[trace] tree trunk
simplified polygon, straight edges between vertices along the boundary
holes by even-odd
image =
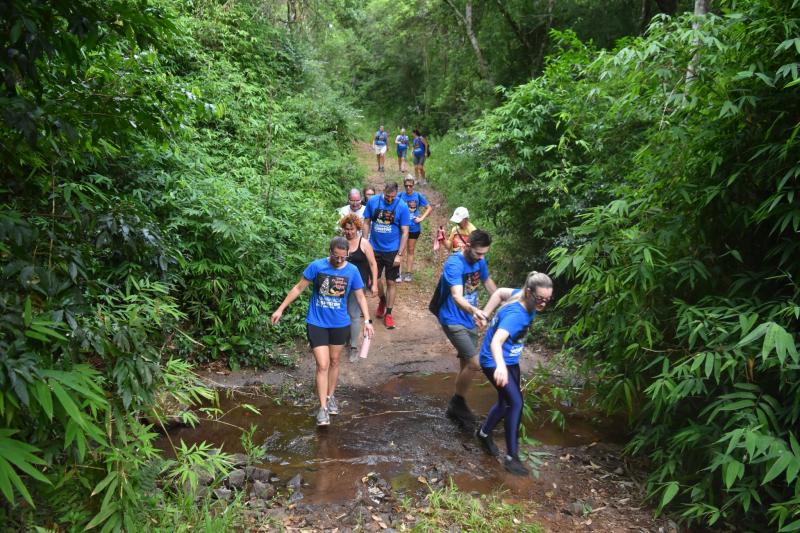
[[[549,31],[552,25],[555,0],[548,0],[548,9],[547,16],[543,30],[542,38],[536,60],[533,67],[534,71],[541,71],[543,64],[544,56],[547,45],[549,42]]]
[[[451,0],[445,0],[455,13],[459,21],[464,27],[477,59],[478,67],[482,77],[494,86],[494,83],[490,74],[489,69],[473,27],[472,8],[472,0],[466,1],[465,11],[463,14]]]
[[[696,50],[687,68],[686,77],[686,83],[689,84],[693,82],[696,76],[700,53],[699,54],[700,42],[696,40],[694,44]],[[695,0],[694,9],[694,15],[698,17],[706,15],[710,11],[711,1],[713,0]],[[692,28],[696,30],[699,26],[699,22],[694,22]]]
[[[640,33],[643,34],[646,32],[647,28],[652,17],[651,2],[650,0],[642,0],[642,5],[640,21]]]

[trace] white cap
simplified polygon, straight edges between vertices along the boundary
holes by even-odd
[[[464,219],[469,218],[469,213],[466,207],[459,207],[455,209],[455,210],[450,220],[452,222],[458,224]]]

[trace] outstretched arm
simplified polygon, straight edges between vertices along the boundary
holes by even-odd
[[[285,298],[276,311],[271,316],[271,322],[273,325],[277,324],[286,308],[301,294],[310,283],[310,281],[302,277],[297,284],[290,290]]]
[[[492,294],[483,311],[487,318],[493,313],[496,308],[511,297],[513,293],[513,288],[502,287],[504,288],[497,288]]]

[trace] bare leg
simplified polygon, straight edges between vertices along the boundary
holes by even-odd
[[[330,345],[328,346],[330,353],[330,364],[327,377],[328,380],[327,385],[327,396],[333,396],[337,385],[340,365],[339,364],[341,355],[344,345]]]
[[[468,360],[459,357],[460,368],[455,381],[455,391],[457,395],[465,398],[473,377],[473,372],[479,371],[480,369],[477,355]]]
[[[406,253],[407,257],[406,262],[406,268],[404,272],[411,274],[413,273],[414,262],[415,250],[417,239],[408,239],[407,244],[407,249]]]
[[[328,344],[313,349],[316,365],[316,383],[318,395],[321,407],[327,408],[328,385],[329,379],[330,357],[330,352]]]
[[[396,291],[396,284],[395,280],[389,280],[387,277],[386,282],[386,305],[389,309],[393,307]]]

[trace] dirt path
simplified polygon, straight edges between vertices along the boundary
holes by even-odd
[[[519,479],[505,472],[497,461],[482,454],[472,436],[457,429],[443,414],[453,389],[452,376],[457,364],[453,350],[433,316],[427,311],[427,302],[438,278],[441,262],[433,255],[431,232],[441,225],[448,228],[450,211],[436,191],[425,185],[416,187],[434,205],[418,243],[414,282],[398,284],[398,296],[393,310],[398,328],[388,331],[379,320],[375,320],[376,335],[368,358],[351,364],[343,357],[337,394],[344,409],[326,432],[316,431],[310,414],[314,412],[313,385],[314,367],[312,356],[301,357],[296,370],[267,372],[205,373],[206,377],[221,387],[272,384],[286,392],[304,386],[305,396],[291,405],[264,403],[261,418],[234,420],[241,428],[256,421],[275,461],[272,469],[287,478],[300,472],[304,480],[305,503],[292,502],[278,516],[285,526],[310,530],[381,530],[376,514],[391,522],[405,524],[409,511],[398,511],[399,496],[408,497],[425,507],[426,486],[440,487],[450,478],[464,491],[479,494],[505,490],[505,499],[524,505],[527,519],[542,524],[547,531],[670,531],[672,524],[664,519],[653,519],[653,510],[643,504],[639,478],[641,468],[621,458],[621,445],[613,443],[615,429],[571,418],[565,433],[550,426],[527,428],[539,445],[522,449],[539,454],[538,478]],[[360,162],[370,170],[369,183],[381,192],[385,180],[403,181],[390,156],[385,177],[375,172],[375,160],[368,143],[355,145]],[[481,376],[477,377],[468,400],[478,414],[485,414],[494,399],[494,392]],[[532,368],[532,360],[548,357],[545,347],[531,345],[522,371]],[[398,497],[370,498],[377,486],[385,492],[398,491]],[[207,430],[202,436],[220,443],[226,437]],[[369,307],[374,317],[376,301],[371,298]],[[501,432],[497,432],[497,443],[503,448]],[[199,440],[186,432],[186,440]],[[358,521],[347,521],[358,514]]]

